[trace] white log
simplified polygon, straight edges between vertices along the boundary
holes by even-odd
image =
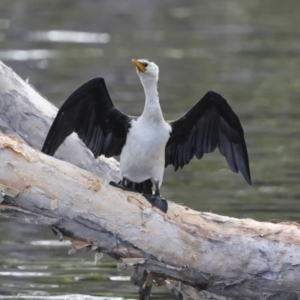
[[[31,86],[25,82],[15,73],[0,60],[0,131],[17,136],[25,141],[29,145],[34,148],[41,149],[46,136],[57,112],[57,108],[45,99]],[[58,150],[54,156],[58,158],[90,171],[108,180],[118,181],[120,177],[119,172],[119,163],[113,158],[109,159],[102,156],[96,160],[92,154],[83,144],[78,138],[76,134],[72,134],[62,145]]]
[[[116,189],[109,185],[107,180],[119,178],[117,164],[111,159],[102,159],[95,161],[90,153],[75,136],[67,140],[58,155],[63,161],[44,155],[30,146],[40,149],[56,111],[50,103],[46,101],[7,67],[1,63],[0,68],[0,127],[5,133],[0,134],[0,188],[3,202],[0,206],[2,213],[9,216],[23,216],[39,224],[52,226],[63,234],[82,241],[77,247],[89,246],[95,251],[100,251],[123,261],[119,268],[137,265],[153,273],[153,279],[160,283],[168,282],[172,289],[177,289],[186,298],[188,294],[194,299],[297,299],[300,294],[300,233],[299,224],[295,223],[274,224],[246,219],[238,219],[197,211],[169,202],[169,208],[166,215],[151,206],[141,195]],[[158,278],[156,274],[161,274],[166,277]],[[16,137],[23,139],[29,146]]]

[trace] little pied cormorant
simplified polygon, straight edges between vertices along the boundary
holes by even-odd
[[[165,212],[167,211],[167,201],[160,196],[159,190],[163,180],[164,168],[168,165],[173,164],[175,171],[188,163],[195,156],[200,160],[204,153],[212,152],[218,147],[220,152],[226,159],[231,170],[236,173],[240,171],[248,184],[251,184],[248,156],[245,142],[243,129],[238,118],[225,99],[217,93],[212,91],[207,92],[186,114],[174,121],[166,122],[163,117],[159,101],[158,88],[159,69],[156,64],[144,59],[132,60],[144,89],[145,95],[145,106],[142,114],[139,118],[126,115],[116,108],[111,100],[103,78],[95,78],[84,84],[71,94],[59,110],[46,138],[41,152],[52,156],[63,142],[72,132],[76,132],[86,145],[93,153],[95,158],[103,154],[107,157],[120,155],[120,166],[122,181],[118,184],[112,184],[124,188],[130,188],[144,194],[148,201]],[[152,185],[151,178],[155,184],[155,192],[152,196]]]

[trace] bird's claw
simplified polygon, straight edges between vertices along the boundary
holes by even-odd
[[[126,191],[136,192],[135,190],[124,186],[121,182],[121,180],[119,183],[113,182],[115,181],[110,181],[109,183],[111,186],[119,188]]]
[[[168,205],[167,200],[160,195],[144,194],[142,194],[146,199],[149,203],[150,202],[152,206],[156,207],[162,211],[162,212],[166,213],[168,209]],[[121,180],[119,183],[113,182],[115,181],[110,181],[109,184],[114,187],[116,187],[126,191],[136,192],[136,191],[130,188],[123,186]]]
[[[156,207],[162,211],[162,212],[166,213],[168,209],[168,204],[166,199],[159,195],[143,194],[143,195],[147,200],[149,202],[153,205],[152,206]]]

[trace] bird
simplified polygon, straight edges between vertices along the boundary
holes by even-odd
[[[138,117],[129,116],[122,112],[113,104],[106,86],[104,78],[100,77],[93,78],[82,85],[70,95],[60,108],[50,128],[41,151],[52,156],[63,142],[71,133],[76,132],[79,137],[92,152],[95,158],[101,155],[108,157],[120,156],[121,181],[119,183],[109,182],[114,186],[142,193],[148,201],[162,211],[167,212],[168,206],[167,201],[160,195],[160,188],[163,182],[164,170],[168,165],[173,165],[175,171],[187,165],[194,156],[198,159],[202,158],[204,154],[212,152],[217,148],[226,159],[230,169],[236,173],[240,172],[247,183],[251,184],[248,154],[242,126],[238,117],[224,98],[216,92],[209,91],[188,111],[176,120],[170,121],[165,121],[161,108],[158,90],[159,68],[155,63],[146,59],[131,59],[145,92],[145,104],[142,114]],[[154,184],[154,194],[152,189]]]

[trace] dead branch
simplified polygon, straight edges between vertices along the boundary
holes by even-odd
[[[22,216],[38,224],[52,226],[56,231],[72,238],[74,251],[83,247],[87,247],[120,260],[119,269],[136,266],[151,273],[145,276],[141,271],[144,286],[155,282],[159,285],[167,283],[178,298],[191,299],[297,299],[300,292],[300,233],[299,224],[294,223],[276,224],[255,221],[250,219],[238,219],[197,211],[169,202],[169,209],[166,215],[150,205],[141,195],[120,190],[109,185],[107,180],[118,180],[118,164],[112,159],[101,158],[96,161],[75,135],[68,139],[57,153],[58,160],[43,154],[33,148],[40,149],[56,111],[50,103],[45,100],[4,64],[0,64],[0,129],[0,167],[1,213],[7,216]]]

